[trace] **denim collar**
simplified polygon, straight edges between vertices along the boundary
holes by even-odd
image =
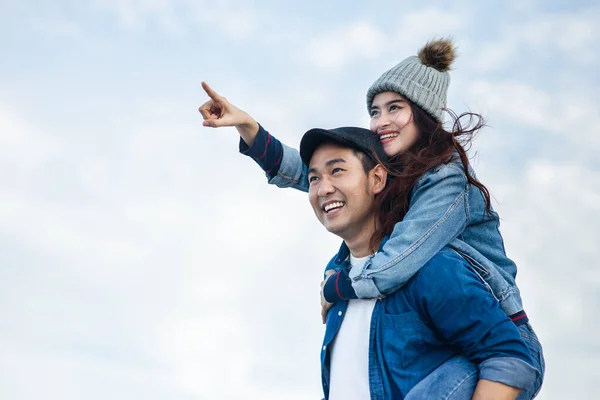
[[[340,265],[348,259],[350,255],[350,251],[344,240],[342,243],[335,259],[335,264],[339,266]],[[387,241],[389,238],[389,236],[385,235],[379,247],[378,251],[381,251],[384,245]]]

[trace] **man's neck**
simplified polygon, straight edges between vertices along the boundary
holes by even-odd
[[[349,249],[351,254],[356,258],[360,258],[368,256],[374,253],[373,249],[371,247],[371,239],[375,231],[375,221],[370,221],[364,224],[361,230],[360,228],[354,235],[349,235],[349,237],[343,238],[345,243]]]

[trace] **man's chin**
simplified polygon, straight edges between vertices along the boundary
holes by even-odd
[[[327,231],[333,234],[342,238],[343,238],[344,228],[344,227],[339,224],[324,224],[325,227]]]

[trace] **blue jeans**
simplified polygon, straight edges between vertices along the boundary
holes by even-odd
[[[444,363],[411,389],[404,400],[470,400],[472,397],[479,378],[478,367],[462,355],[457,355]]]
[[[471,400],[478,381],[478,367],[462,355],[457,355],[444,363],[409,391],[404,400]],[[522,391],[516,400],[531,400],[539,393],[543,380],[545,369],[545,365],[542,348],[535,333],[529,323],[518,326],[522,338],[529,350],[535,367],[540,373],[533,386],[526,391]]]

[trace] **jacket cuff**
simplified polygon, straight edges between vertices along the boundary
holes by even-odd
[[[372,277],[368,276],[364,271],[371,265],[371,259],[369,259],[362,268],[358,269],[354,268],[350,271],[350,277],[351,281],[354,291],[359,298],[364,299],[370,299],[381,298],[384,296],[382,294],[376,286],[374,281]]]
[[[259,123],[259,129],[257,135],[251,148],[240,136],[239,147],[239,152],[244,155],[246,155],[254,159],[258,159],[266,152],[267,146],[267,140],[268,134],[266,130],[262,127]]]
[[[510,357],[499,357],[489,359],[482,362],[479,366],[480,371],[479,378],[502,383],[514,387],[524,390],[528,390],[534,383],[539,373],[539,371],[526,362],[518,358]]]
[[[354,290],[346,269],[342,269],[328,279],[323,289],[324,299],[330,303],[336,303],[340,301],[358,298]]]
[[[308,192],[308,181],[306,175],[302,175],[306,169],[297,150],[281,143],[282,151],[283,156],[277,169],[276,173],[269,174],[269,184],[273,184],[281,188],[285,188],[292,187],[303,191]]]

